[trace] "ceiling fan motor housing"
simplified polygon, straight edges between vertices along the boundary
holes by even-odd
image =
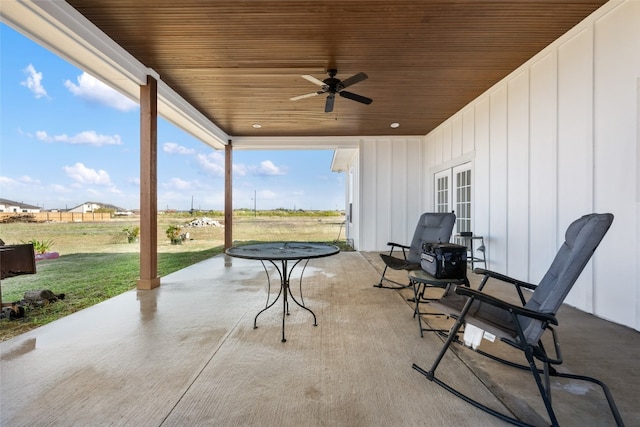
[[[368,76],[362,72],[346,79],[344,82],[334,76],[338,73],[336,69],[328,69],[327,72],[329,77],[321,81],[318,79],[310,75],[303,75],[304,78],[316,84],[321,85],[321,90],[312,93],[291,98],[292,100],[296,100],[326,93],[328,94],[325,105],[325,112],[329,112],[333,111],[333,105],[336,93],[340,94],[340,96],[365,104],[369,104],[373,101],[369,98],[346,91],[342,92],[345,88],[368,78]]]

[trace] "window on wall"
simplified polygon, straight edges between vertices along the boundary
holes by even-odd
[[[455,208],[457,216],[457,232],[467,231],[471,231],[471,169],[456,170],[457,168],[454,169],[456,187]]]
[[[437,212],[449,212],[454,209],[457,218],[456,225],[456,233],[467,231],[472,231],[472,172],[470,163],[466,163],[450,169],[443,170],[435,174],[434,178],[435,184],[435,207]]]
[[[449,205],[450,193],[449,189],[450,175],[449,171],[445,171],[445,173],[436,174],[435,181],[436,186],[435,191],[436,199],[435,204],[436,208],[436,212],[449,212],[450,210]]]

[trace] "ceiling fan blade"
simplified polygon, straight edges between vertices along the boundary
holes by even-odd
[[[325,113],[328,113],[333,111],[335,97],[336,96],[332,93],[327,96],[327,97],[325,105]]]
[[[320,86],[325,86],[325,83],[322,81],[318,79],[313,76],[309,75],[302,75],[303,78],[311,82]]]
[[[361,72],[357,74],[342,81],[339,85],[341,88],[345,88],[368,78],[367,74],[363,72]]]
[[[325,92],[321,91],[316,91],[318,92],[314,92],[302,95],[291,97],[290,100],[294,101],[310,97],[316,96]]]
[[[368,105],[372,103],[372,99],[350,92],[346,91],[340,91],[339,94],[340,96]]]

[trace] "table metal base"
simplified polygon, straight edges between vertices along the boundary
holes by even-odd
[[[306,258],[300,277],[300,296],[301,302],[298,301],[291,292],[290,285],[290,278],[294,268],[303,260],[296,260],[290,270],[288,270],[288,260],[281,260],[282,264],[282,269],[273,261],[268,260],[276,269],[280,277],[281,286],[277,296],[271,303],[269,302],[270,296],[270,289],[271,285],[268,271],[263,261],[262,263],[267,275],[268,282],[267,301],[265,307],[261,311],[257,313],[254,319],[254,329],[257,329],[257,319],[259,315],[273,306],[282,295],[283,303],[282,326],[282,342],[286,342],[285,333],[285,320],[287,315],[289,315],[289,297],[300,307],[312,314],[314,321],[313,326],[317,326],[317,321],[315,313],[310,309],[305,306],[302,294],[302,277],[309,260]]]
[[[267,275],[268,283],[267,300],[264,308],[254,317],[254,329],[257,328],[257,318],[265,311],[274,306],[281,297],[283,302],[282,325],[282,342],[286,342],[285,331],[286,316],[289,312],[289,298],[297,305],[313,315],[314,326],[318,326],[315,313],[306,307],[302,294],[302,278],[308,262],[311,259],[326,257],[340,253],[338,246],[321,243],[307,242],[267,242],[254,244],[235,246],[225,250],[225,254],[234,257],[261,261]],[[271,286],[269,272],[265,265],[265,261],[270,262],[276,269],[280,277],[280,289],[275,299],[270,303]],[[295,267],[304,261],[304,265],[300,275],[300,303],[291,292],[290,283],[291,274]],[[289,270],[289,260],[293,264]],[[277,262],[282,262],[281,268]]]

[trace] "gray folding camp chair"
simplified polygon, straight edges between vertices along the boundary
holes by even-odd
[[[379,282],[375,287],[394,289],[402,289],[412,285],[409,283],[401,283],[386,277],[387,269],[411,271],[421,268],[420,263],[421,259],[422,247],[424,243],[444,243],[449,242],[456,219],[455,213],[423,213],[420,217],[413,236],[410,246],[391,242],[386,243],[391,247],[389,254],[380,254],[385,266]],[[401,248],[403,257],[394,257],[393,253],[396,248]],[[383,283],[391,283],[394,285],[386,285]]]
[[[442,381],[435,376],[435,371],[452,342],[461,343],[457,335],[461,327],[465,324],[464,341],[479,353],[511,366],[529,370],[534,377],[552,426],[559,426],[558,421],[552,407],[551,396],[550,376],[589,381],[601,385],[616,423],[620,426],[624,425],[609,389],[605,384],[594,378],[557,372],[552,365],[561,365],[562,358],[556,332],[552,325],[558,325],[556,313],[613,221],[613,214],[590,214],[582,217],[571,224],[566,231],[564,244],[560,248],[548,271],[537,286],[483,269],[473,270],[478,274],[485,275],[477,291],[460,285],[431,306],[457,319],[449,332],[447,339],[431,368],[427,372],[414,363],[413,368],[448,391],[486,412],[512,424],[523,426],[529,425],[492,409],[470,398]],[[485,331],[495,336],[502,342],[522,351],[529,365],[520,365],[476,349]],[[489,278],[514,285],[522,305],[514,305],[481,292]],[[546,331],[551,331],[555,354],[548,354],[540,340]],[[534,290],[527,302],[521,288]],[[537,368],[536,360],[542,363],[542,369]]]

